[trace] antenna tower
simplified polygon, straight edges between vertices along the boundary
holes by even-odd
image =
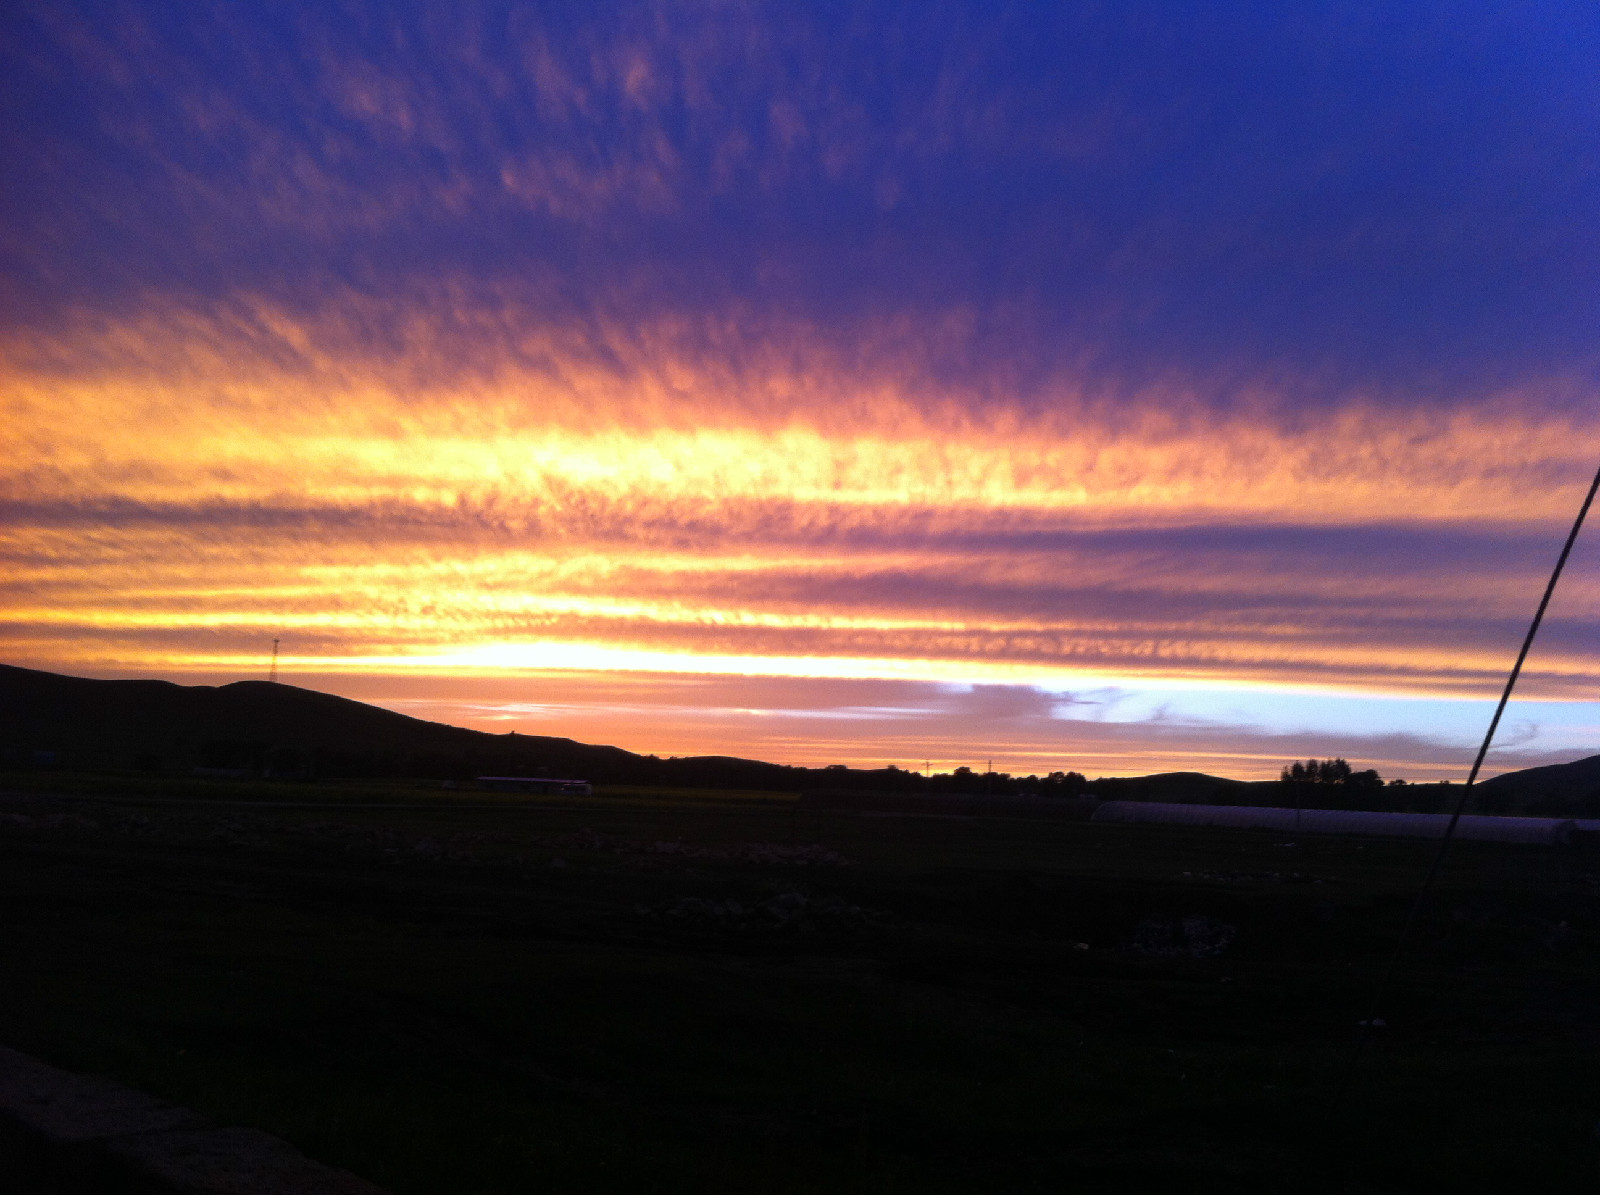
[[[269,682],[275,683],[278,678],[278,662],[279,642],[279,638],[274,638],[273,645],[271,663],[269,671]]]

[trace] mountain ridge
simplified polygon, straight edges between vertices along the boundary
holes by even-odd
[[[367,703],[279,682],[246,679],[219,686],[182,684],[156,679],[101,680],[0,664],[0,763],[31,765],[45,759],[60,767],[188,773],[196,769],[289,776],[459,779],[484,774],[525,774],[580,778],[602,783],[793,791],[805,788],[913,792],[971,792],[972,782],[988,787],[983,777],[924,777],[902,769],[808,768],[721,755],[664,758],[557,736],[486,732],[418,718]],[[1278,804],[1286,800],[1275,781],[1244,781],[1193,771],[1177,771],[1137,777],[1109,777],[1054,786],[995,776],[994,795],[1025,792],[1213,804]],[[1591,804],[1600,815],[1600,754],[1580,760],[1505,773],[1479,784],[1474,809],[1563,812],[1565,806]],[[1375,809],[1397,801],[1447,797],[1451,790],[1432,785],[1377,790]],[[1341,807],[1359,795],[1330,786],[1305,786],[1299,795]]]

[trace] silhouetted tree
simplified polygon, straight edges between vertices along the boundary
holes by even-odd
[[[1380,787],[1383,779],[1374,768],[1356,773],[1343,757],[1325,760],[1309,759],[1303,763],[1297,761],[1281,770],[1280,780],[1287,783],[1332,784],[1360,787]]]
[[[1077,796],[1087,789],[1087,780],[1081,773],[1056,771],[1049,774],[1040,785],[1041,790],[1048,795],[1063,796]]]

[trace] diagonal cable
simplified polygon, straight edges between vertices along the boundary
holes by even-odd
[[[1557,584],[1600,486],[1600,470],[1597,470],[1553,569],[1464,786],[1421,886],[1412,904],[1397,943],[1376,991],[1369,1015],[1361,1024],[1362,1029],[1338,1090],[1336,1103],[1342,1105],[1368,1043],[1423,908],[1432,890],[1491,744]]]

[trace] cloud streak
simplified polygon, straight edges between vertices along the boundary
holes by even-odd
[[[1092,9],[935,5],[572,8],[283,5],[264,10],[94,3],[16,5],[0,22],[0,161],[18,184],[0,197],[0,644],[18,663],[194,675],[244,668],[276,636],[298,666],[342,677],[588,671],[1070,685],[1118,681],[1469,696],[1493,689],[1600,448],[1593,296],[1600,293],[1600,113],[1590,78],[1600,27],[1588,9],[1466,14],[1426,5],[1381,14],[1353,4],[1289,13],[1180,4]],[[1592,692],[1600,661],[1587,630],[1600,600],[1592,549],[1581,550],[1532,662],[1530,692],[1555,700]]]

